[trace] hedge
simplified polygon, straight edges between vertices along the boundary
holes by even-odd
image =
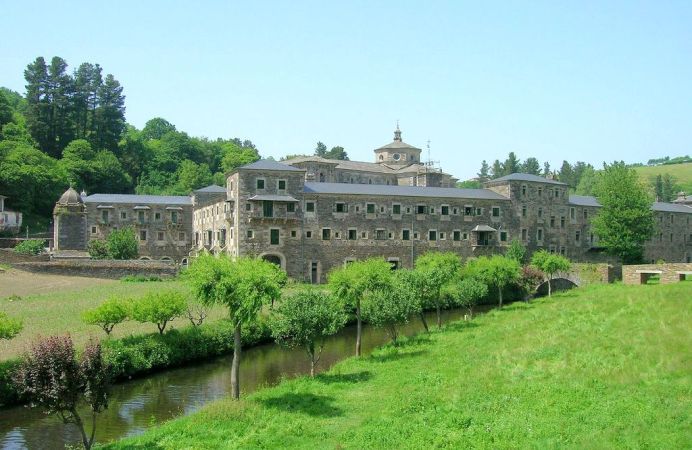
[[[229,320],[221,320],[196,327],[190,326],[180,329],[171,329],[162,335],[155,333],[136,335],[120,339],[104,339],[102,343],[105,359],[111,369],[111,376],[114,381],[130,378],[165,369],[182,366],[195,361],[205,360],[231,352],[233,348],[233,326]],[[0,406],[6,406],[23,403],[11,381],[12,372],[22,363],[20,358],[0,362]],[[242,328],[242,344],[247,347],[271,341],[269,326],[262,320],[256,324]]]

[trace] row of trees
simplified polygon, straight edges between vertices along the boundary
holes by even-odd
[[[347,153],[342,146],[335,146],[328,150],[326,145],[320,141],[318,141],[314,152],[314,156],[318,156],[323,158],[337,160],[349,160]],[[303,154],[289,154],[282,157],[281,158],[282,161],[287,160],[294,158],[301,157],[307,157],[311,155]]]

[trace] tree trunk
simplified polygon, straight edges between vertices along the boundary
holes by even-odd
[[[92,442],[88,438],[85,431],[83,422],[76,409],[76,407],[70,411],[74,419],[74,422],[78,428],[82,437],[82,442],[85,449],[88,450],[91,448]]]
[[[425,314],[422,310],[419,315],[420,315],[421,320],[424,327],[425,331],[429,333],[429,329],[425,316]]]
[[[551,283],[552,277],[551,277],[549,278],[548,279],[548,292],[550,298],[551,296]]]
[[[239,370],[240,361],[241,353],[241,327],[240,323],[237,323],[234,332],[234,348],[231,372],[232,398],[238,400],[240,395]]]
[[[313,379],[314,378],[315,372],[315,367],[316,363],[315,356],[315,350],[314,343],[310,343],[308,347],[308,352],[310,359],[310,375]]]
[[[499,308],[502,308],[503,304],[502,289],[502,287],[498,287],[499,301]]]
[[[356,307],[357,328],[356,345],[356,356],[360,357],[361,353],[361,342],[362,326],[361,315],[360,304],[360,300],[358,300]]]
[[[437,326],[439,330],[441,327],[441,307],[439,301],[436,305],[437,322]]]

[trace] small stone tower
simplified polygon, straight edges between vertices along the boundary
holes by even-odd
[[[386,164],[392,166],[405,166],[416,163],[420,163],[421,149],[417,148],[402,141],[401,131],[397,122],[396,130],[394,132],[394,140],[390,143],[374,150],[376,159],[376,163]]]
[[[59,199],[54,208],[53,216],[54,222],[54,247],[55,251],[66,250],[78,250],[82,251],[86,250],[87,240],[87,215],[85,205],[80,195],[71,186]]]

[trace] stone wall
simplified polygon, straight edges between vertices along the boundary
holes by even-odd
[[[46,262],[23,262],[12,264],[15,268],[35,273],[45,273],[58,275],[92,277],[97,278],[119,279],[125,276],[132,275],[155,276],[164,278],[176,276],[179,270],[178,265],[157,261],[129,260],[125,261],[103,260],[54,260]]]
[[[676,283],[680,281],[681,272],[685,272],[692,275],[692,263],[670,263],[668,264],[654,264],[632,265],[626,265],[622,266],[622,276],[624,284],[642,284],[646,283],[646,278],[656,274],[660,275],[660,284]]]
[[[12,249],[0,248],[0,263],[10,264],[13,265],[17,263],[34,262],[42,262],[49,261],[50,259],[49,255],[25,255],[17,253]]]

